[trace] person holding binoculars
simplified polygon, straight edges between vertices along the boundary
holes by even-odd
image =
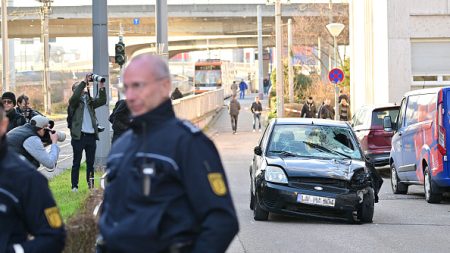
[[[94,182],[94,164],[96,148],[96,142],[99,138],[98,133],[104,130],[104,128],[98,126],[95,113],[95,109],[106,104],[107,101],[105,87],[104,89],[105,78],[94,74],[88,73],[83,81],[75,83],[72,87],[73,93],[69,100],[68,117],[68,125],[71,135],[71,143],[73,150],[73,162],[71,176],[72,192],[78,192],[79,171],[83,149],[85,153],[87,169],[86,174],[86,178],[89,189],[93,188]],[[89,82],[94,82],[94,81],[98,83],[98,97],[91,97],[89,90]]]
[[[7,141],[10,148],[17,153],[23,156],[37,168],[42,164],[48,172],[53,172],[56,166],[59,155],[60,149],[56,142],[60,141],[61,142],[65,140],[65,134],[61,132],[57,132],[52,130],[54,123],[44,116],[38,115],[32,118],[30,122],[16,128],[7,133]],[[45,148],[45,144],[52,145],[48,153]]]

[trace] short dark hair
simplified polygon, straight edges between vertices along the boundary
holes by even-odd
[[[311,96],[309,96],[308,99],[312,100],[314,98]]]
[[[17,98],[17,103],[20,104],[23,102],[24,99],[27,103],[29,101],[29,97],[23,94]]]

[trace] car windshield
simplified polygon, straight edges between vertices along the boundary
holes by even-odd
[[[268,156],[287,156],[310,157],[326,159],[356,159],[361,160],[362,156],[349,128],[332,126],[306,125],[276,125],[273,129],[268,146],[267,153]]]

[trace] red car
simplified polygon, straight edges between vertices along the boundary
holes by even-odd
[[[352,119],[352,126],[357,137],[360,143],[365,156],[370,161],[376,166],[384,166],[389,164],[389,160],[391,148],[391,140],[394,133],[384,131],[383,122],[385,116],[390,116],[394,123],[395,124],[399,112],[400,106],[394,105],[385,105],[381,106],[365,106],[359,109],[354,115]]]

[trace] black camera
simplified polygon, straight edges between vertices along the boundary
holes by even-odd
[[[56,133],[58,137],[58,142],[64,142],[66,138],[66,133],[54,130],[53,129],[55,123],[51,119],[49,122],[49,126],[48,128],[44,128],[44,136],[41,137],[41,141],[43,142],[45,146],[53,144],[51,139],[50,134],[54,134]]]

